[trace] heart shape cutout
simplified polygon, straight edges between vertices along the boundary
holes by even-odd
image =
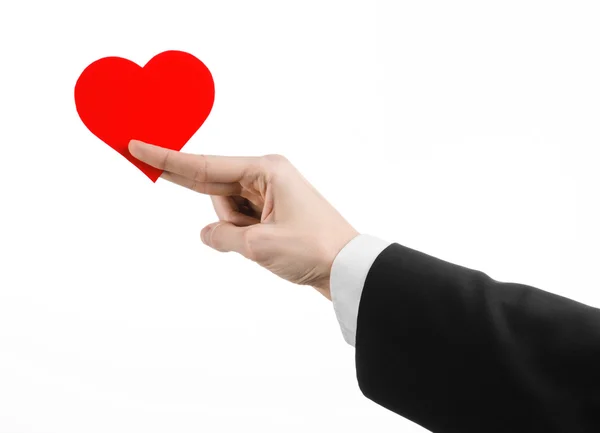
[[[77,80],[74,93],[76,108],[80,118],[91,132],[122,155],[155,183],[162,171],[136,159],[128,150],[129,140],[135,139],[173,150],[179,151],[203,124],[213,107],[215,91],[212,75],[204,63],[189,53],[173,50],[157,54],[143,68],[128,59],[117,57],[105,57],[94,62],[85,69]]]

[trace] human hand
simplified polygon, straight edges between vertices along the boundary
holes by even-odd
[[[133,140],[129,144],[129,152],[139,160],[164,171],[161,177],[172,182],[200,193],[210,195],[219,220],[204,227],[201,232],[201,239],[207,245],[221,252],[234,251],[264,267],[279,276],[293,283],[312,286],[331,301],[329,280],[332,263],[339,251],[352,239],[359,234],[300,173],[287,159],[279,155],[269,155],[258,157],[237,157],[188,154]]]

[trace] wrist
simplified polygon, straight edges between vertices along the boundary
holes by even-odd
[[[360,235],[360,233],[350,226],[348,226],[348,230],[338,235],[336,242],[331,242],[326,250],[326,254],[323,255],[324,271],[319,279],[310,285],[329,300],[332,300],[330,288],[331,286],[331,272],[334,261],[340,252],[351,240]]]

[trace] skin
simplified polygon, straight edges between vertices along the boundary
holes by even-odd
[[[220,252],[236,252],[260,265],[282,278],[296,284],[312,286],[330,301],[330,270],[336,255],[352,239],[359,234],[339,213],[301,174],[286,158],[280,155],[268,155],[257,157],[237,157],[190,154],[171,150],[138,141],[133,139],[129,144],[129,151],[136,158],[163,171],[162,178],[210,197],[219,220],[208,225],[201,230],[201,238],[204,244]]]

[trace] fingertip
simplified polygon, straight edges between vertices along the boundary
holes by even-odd
[[[208,233],[211,229],[212,224],[205,226],[201,231],[200,235],[201,239],[204,244],[208,245],[207,240],[207,235]]]
[[[129,141],[128,145],[128,149],[130,153],[134,156],[136,156],[137,151],[139,142],[138,140],[133,140],[133,139]]]
[[[148,144],[144,142],[139,140],[133,139],[129,141],[128,145],[128,149],[131,154],[136,157],[140,155],[140,151],[143,146]]]

